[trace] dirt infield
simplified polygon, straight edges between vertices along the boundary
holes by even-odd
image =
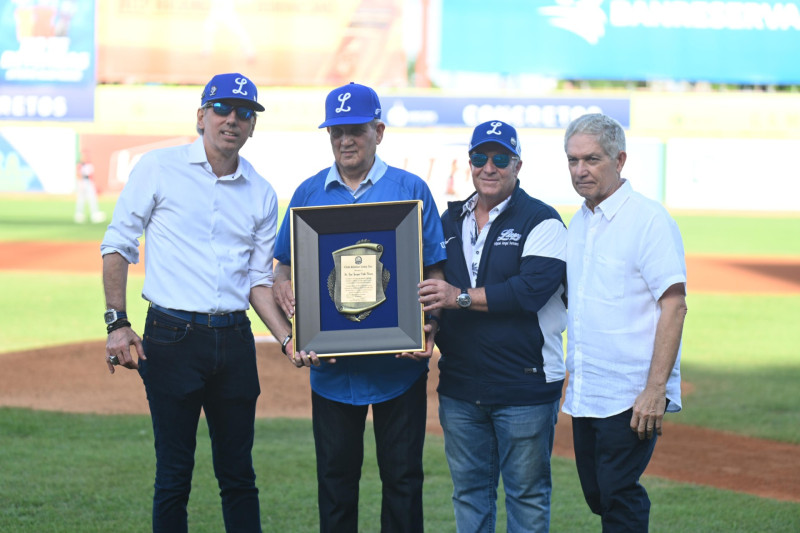
[[[110,414],[147,413],[147,404],[138,373],[121,369],[113,376],[109,375],[104,362],[104,340],[0,355],[0,405],[59,411]],[[781,500],[800,502],[800,446],[769,441],[668,422],[646,473],[674,480],[718,487]],[[705,256],[687,257],[690,292],[742,292],[762,294],[800,293],[800,260],[772,258],[732,258]],[[297,369],[287,362],[274,342],[260,342],[257,347],[262,392],[257,407],[258,417],[310,417],[310,392],[307,369]],[[0,243],[0,269],[25,271],[100,272],[99,245],[95,243],[72,245],[41,243]],[[555,455],[572,458],[571,417],[560,414],[555,445]],[[429,394],[428,431],[440,434],[435,388],[438,379],[436,365],[432,364],[428,382]]]
[[[777,294],[800,292],[800,258],[734,257],[706,255],[687,256],[688,285],[691,292],[719,292]],[[92,272],[100,273],[102,266],[97,243],[0,242],[0,270],[79,272],[83,273]],[[143,274],[143,262],[131,266],[130,275]]]

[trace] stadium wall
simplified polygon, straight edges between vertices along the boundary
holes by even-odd
[[[630,99],[629,156],[624,173],[638,190],[674,209],[783,211],[799,212],[800,170],[785,163],[787,154],[800,153],[800,95],[760,93],[678,93],[565,91],[555,96]],[[76,159],[82,150],[90,154],[95,164],[99,191],[112,194],[123,187],[128,171],[142,152],[161,146],[189,142],[195,137],[195,113],[201,87],[121,86],[99,86],[96,91],[95,122],[57,124],[0,122],[0,192],[68,194],[74,192]],[[317,127],[327,89],[262,89],[259,99],[268,110],[259,116],[256,133],[242,151],[277,189],[280,198],[287,200],[300,181],[332,163],[327,137]],[[471,189],[466,154],[471,127],[396,127],[390,124],[378,154],[390,164],[409,169],[427,179],[439,203],[465,196]],[[579,205],[579,200],[570,185],[563,152],[563,128],[519,128],[524,162],[521,178],[525,189],[554,205]],[[380,93],[388,101],[395,93],[385,90]]]

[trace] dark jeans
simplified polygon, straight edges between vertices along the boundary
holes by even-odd
[[[644,533],[648,531],[650,502],[647,492],[639,481],[651,458],[657,438],[640,440],[637,434],[630,429],[631,409],[617,415],[606,418],[575,417],[572,421],[576,465],[585,499],[592,512],[601,516],[603,533],[631,532]]]
[[[421,533],[423,529],[422,489],[423,477],[422,459],[427,409],[426,372],[410,389],[395,399],[372,405],[377,457],[382,487],[381,531],[385,533],[396,532]],[[358,511],[359,483],[363,461],[365,420],[369,406],[356,406],[328,400],[312,392],[313,425],[316,448],[320,529],[322,533],[356,533],[358,529]]]
[[[146,359],[139,361],[140,373],[146,389],[154,431],[156,459],[155,490],[153,504],[153,532],[178,533],[187,531],[187,505],[190,493],[198,424],[201,408],[205,412],[211,440],[214,471],[219,483],[225,529],[229,532],[261,532],[258,494],[252,462],[255,408],[260,389],[257,371],[254,339],[246,316],[235,325],[213,328],[172,317],[151,308],[148,312],[143,343]]]

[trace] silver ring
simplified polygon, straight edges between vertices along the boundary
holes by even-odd
[[[107,361],[112,365],[119,365],[120,363],[118,357],[114,355],[111,355],[107,356]]]

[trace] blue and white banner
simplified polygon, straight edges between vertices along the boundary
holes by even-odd
[[[800,0],[733,1],[729,0],[496,0],[490,3],[480,0],[442,0],[441,70],[507,73],[530,73],[561,79],[678,80],[752,84],[800,84]]]
[[[391,127],[472,127],[490,120],[502,120],[519,128],[563,129],[575,118],[587,113],[604,113],[616,119],[623,127],[628,128],[630,124],[630,102],[628,98],[554,97],[528,98],[448,97],[393,96],[381,96],[383,111],[382,119]]]
[[[51,0],[0,0],[0,120],[92,120],[94,115],[95,63],[95,0],[79,0],[55,2]]]

